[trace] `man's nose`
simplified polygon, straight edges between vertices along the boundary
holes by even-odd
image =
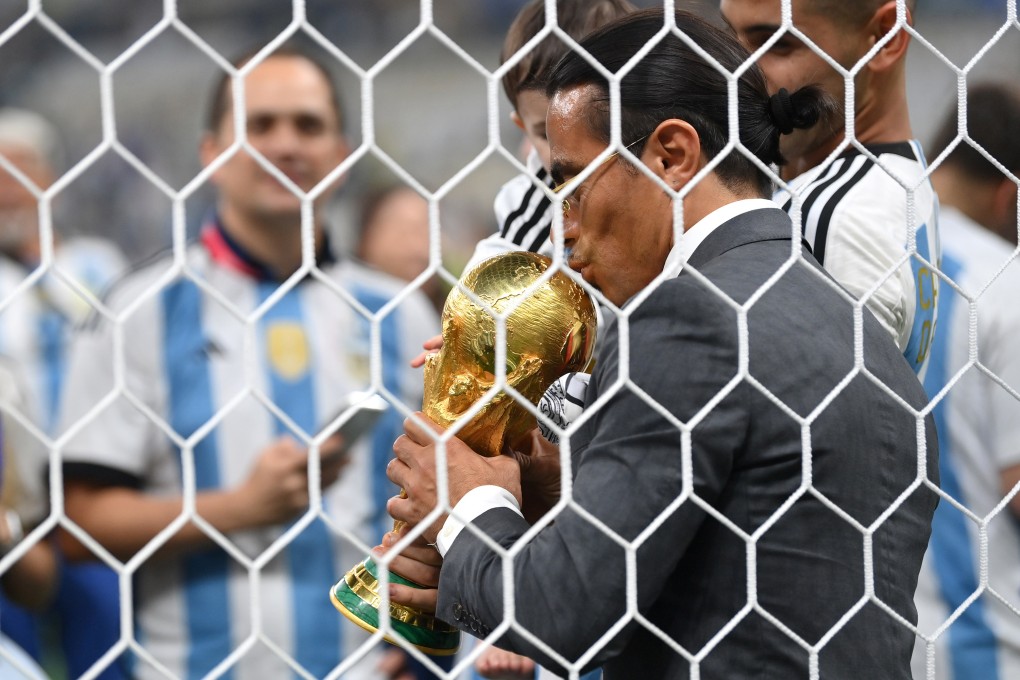
[[[563,224],[563,234],[564,246],[569,249],[578,238],[580,233],[580,222],[577,216],[577,210],[564,211]]]
[[[261,151],[267,154],[278,157],[285,157],[297,153],[301,146],[301,135],[294,124],[284,123],[277,123],[264,137],[259,145]]]

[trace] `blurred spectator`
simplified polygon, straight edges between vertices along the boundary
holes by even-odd
[[[327,242],[323,208],[341,180],[319,187],[348,155],[338,91],[327,68],[307,53],[285,46],[252,67],[245,77],[246,143],[288,180],[286,186],[246,149],[231,149],[236,136],[231,81],[225,75],[213,91],[200,153],[219,195],[216,210],[186,253],[188,276],[162,282],[172,258],[164,257],[129,275],[108,296],[114,310],[142,301],[120,324],[101,318],[77,335],[69,369],[65,422],[72,425],[88,414],[93,418],[67,445],[64,468],[67,515],[120,559],[129,560],[183,513],[185,491],[195,485],[194,511],[215,533],[186,522],[136,572],[133,605],[138,637],[160,667],[136,659],[133,677],[202,677],[227,662],[235,679],[289,677],[288,658],[316,677],[327,675],[366,641],[368,635],[338,614],[328,599],[329,587],[391,526],[383,506],[397,490],[384,475],[403,417],[392,407],[366,439],[345,441],[335,425],[352,391],[372,388],[371,376],[381,374],[385,389],[412,409],[421,401],[422,377],[407,366],[420,340],[437,332],[439,319],[423,296],[413,292],[378,324],[382,366],[372,367],[373,325],[345,303],[335,288],[346,291],[368,310],[378,311],[403,289],[403,283],[353,262],[336,261]],[[95,405],[114,388],[114,368],[107,360],[122,337],[125,392],[94,414]],[[318,274],[290,280],[303,264],[303,227],[310,228]],[[343,677],[379,677],[374,662],[378,646]],[[223,536],[247,559],[258,560],[252,572],[210,538]],[[187,443],[172,439],[133,402],[141,403]],[[302,195],[317,188],[309,223],[303,224]],[[250,635],[260,636],[238,659],[229,658]],[[278,412],[268,409],[249,389],[271,401]],[[311,508],[330,520],[305,516]],[[318,435],[319,446],[305,446]]]
[[[10,343],[1,349],[16,362],[25,395],[18,409],[48,433],[56,420],[65,369],[65,357],[72,326],[84,320],[91,308],[87,300],[58,276],[57,271],[96,297],[126,266],[116,247],[102,239],[80,237],[63,240],[54,232],[52,265],[35,286],[19,292],[9,313],[0,317],[0,332]],[[42,193],[51,186],[63,161],[62,145],[56,129],[45,119],[31,111],[5,107],[0,110],[0,153],[22,177],[0,167],[0,253],[6,273],[0,283],[0,295],[11,295],[24,278],[42,264],[44,246],[39,206]],[[62,565],[55,599],[44,621],[57,627],[61,641],[59,664],[72,676],[80,676],[120,637],[117,575],[103,564],[83,565]],[[25,435],[17,447],[17,484],[22,490],[22,501],[16,509],[22,522],[30,526],[41,519],[46,507],[43,484],[46,456],[38,439]],[[42,655],[38,617],[8,605],[0,622],[1,629],[37,657]],[[105,680],[122,677],[112,670],[99,676]],[[91,612],[86,623],[79,614],[82,610]],[[51,550],[51,546],[39,544],[36,550]]]
[[[0,576],[3,589],[17,604],[28,607],[41,607],[48,603],[56,583],[56,560],[52,549],[47,543],[37,543],[26,551],[24,555]],[[0,557],[17,548],[24,534],[19,515],[11,510],[11,505],[16,504],[18,492],[16,476],[12,475],[9,435],[10,428],[0,417],[0,527]],[[0,679],[4,680],[29,677],[44,678],[44,672],[23,648],[0,632],[0,648],[4,653],[0,658]],[[17,374],[9,369],[6,359],[0,359],[0,404],[8,406],[21,400],[17,388]]]
[[[15,419],[7,414],[9,410],[24,411],[28,393],[12,359],[0,355],[0,406],[3,410],[3,416],[0,420],[0,557],[17,548],[27,532],[39,518],[26,515],[16,452],[36,442],[30,433]],[[10,631],[19,639],[20,646],[28,646],[35,656],[39,655],[39,640],[25,634],[34,632],[32,625],[35,620],[26,613],[44,611],[51,603],[57,588],[58,568],[55,550],[49,542],[44,540],[36,543],[0,577],[5,600],[0,605],[0,623],[6,618],[11,618]],[[14,612],[11,608],[12,604],[20,608]]]
[[[428,268],[430,244],[429,203],[411,188],[401,185],[380,190],[372,195],[363,203],[359,224],[360,228],[356,254],[361,261],[400,280],[412,281]],[[437,311],[441,311],[445,298],[445,290],[437,276],[433,276],[421,285],[420,290],[431,300]]]
[[[1015,494],[1020,477],[1020,401],[1007,390],[1020,391],[1020,360],[1016,340],[1020,335],[1020,263],[1014,258],[1017,241],[1017,185],[967,141],[957,139],[957,111],[954,105],[932,144],[933,158],[953,147],[930,177],[940,197],[943,253],[942,272],[961,288],[942,285],[938,299],[939,319],[931,365],[924,385],[933,399],[968,364],[973,348],[980,366],[970,366],[934,408],[939,437],[941,489],[980,518],[988,517],[1007,494]],[[933,521],[932,536],[916,594],[920,633],[930,636],[966,603],[959,617],[934,642],[934,676],[926,674],[926,644],[919,638],[914,655],[914,677],[944,680],[1002,680],[1020,677],[1020,530],[1020,495],[1012,495],[1007,505],[982,528],[946,500],[940,502]],[[968,89],[966,130],[970,138],[1015,177],[1020,174],[1020,91],[1013,82],[975,86]],[[989,587],[997,593],[981,592],[986,567]]]

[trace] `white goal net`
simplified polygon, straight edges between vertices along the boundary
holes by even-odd
[[[0,677],[253,677],[389,678],[383,664],[408,662],[406,678],[475,678],[475,665],[507,631],[521,637],[573,678],[588,678],[621,629],[640,629],[685,663],[684,678],[709,677],[728,636],[751,620],[762,620],[803,655],[806,678],[826,678],[826,648],[851,630],[858,612],[876,608],[914,636],[914,678],[1020,678],[1020,451],[1020,387],[1017,237],[1018,152],[983,147],[967,124],[970,94],[982,82],[1017,84],[1020,45],[1017,0],[919,0],[908,24],[908,0],[896,0],[892,31],[852,65],[822,51],[795,11],[801,0],[775,0],[779,23],[754,48],[751,61],[774,60],[791,40],[820,56],[820,79],[834,79],[863,111],[844,110],[845,136],[819,167],[847,166],[812,184],[782,181],[773,166],[751,160],[777,182],[776,200],[815,243],[855,195],[867,222],[888,191],[902,198],[894,215],[907,241],[891,261],[869,259],[874,271],[847,273],[839,233],[829,232],[827,269],[856,279],[858,301],[841,289],[854,335],[843,378],[821,388],[811,409],[797,410],[753,370],[747,327],[754,308],[801,259],[799,248],[746,301],[736,302],[693,266],[684,273],[716,292],[733,317],[739,353],[724,389],[684,422],[631,378],[631,319],[673,269],[624,306],[584,284],[601,305],[600,343],[612,318],[623,367],[575,422],[553,421],[536,406],[526,406],[560,440],[563,469],[572,470],[571,440],[622,392],[631,392],[673,427],[685,492],[636,537],[624,538],[574,498],[568,473],[556,506],[510,546],[483,539],[504,569],[504,619],[480,624],[454,657],[428,656],[407,643],[390,646],[391,623],[370,634],[340,616],[329,600],[330,587],[376,546],[391,525],[385,502],[398,492],[385,475],[403,420],[421,408],[421,371],[409,363],[440,329],[438,311],[480,241],[499,231],[491,206],[502,185],[515,180],[547,214],[553,268],[582,281],[567,265],[561,203],[614,157],[638,160],[620,128],[619,84],[634,67],[601,71],[609,90],[610,144],[558,193],[512,122],[501,79],[549,35],[576,51],[580,45],[557,25],[557,0],[545,1],[546,27],[503,65],[498,50],[523,0],[173,1],[144,3],[8,0],[0,8],[0,392],[3,491],[0,497]],[[620,617],[580,655],[570,659],[518,616],[529,603],[513,590],[513,561],[566,513],[589,523],[622,554]],[[692,491],[691,451],[719,404],[744,389],[800,433],[800,484],[750,529]],[[672,639],[641,606],[640,551],[684,504],[697,507],[707,523],[744,547],[745,562],[733,566],[745,602],[694,648]],[[814,484],[812,429],[826,427],[854,380],[872,381],[887,405],[917,422],[914,449],[904,452],[917,472],[879,515],[862,520]],[[784,530],[804,498],[840,519],[859,547],[859,591],[818,638],[807,639],[766,605],[757,564],[770,531]],[[338,88],[346,148],[307,151],[269,139],[245,111],[260,68],[294,44],[326,65]],[[936,223],[962,221],[962,208],[934,202],[930,180],[957,147],[975,149],[1002,177],[993,199],[1012,220],[1012,230],[970,232],[939,244]],[[881,550],[888,519],[918,498],[938,496],[939,504],[916,595],[917,617],[884,601]],[[888,40],[909,35],[905,89],[912,129],[897,152],[855,138],[875,103],[857,95]],[[917,321],[896,339],[924,381],[929,401],[913,407],[872,373],[862,327],[897,285],[912,290],[905,315]],[[239,239],[223,226],[227,203],[267,211],[293,204],[291,268],[275,269],[281,240]],[[387,411],[335,462],[333,438],[365,401],[346,402],[351,393],[383,397]],[[905,163],[955,110],[958,133],[943,152]],[[641,8],[688,9],[724,29],[717,2],[643,1]],[[385,217],[403,221],[378,255],[368,247],[368,230]],[[677,242],[685,225],[683,201],[698,182],[670,194]],[[925,457],[931,415],[937,423],[941,457],[937,476]],[[207,123],[213,86],[226,77],[219,118]],[[446,437],[439,437],[438,489],[447,493]],[[850,177],[867,171],[886,175],[856,194]],[[389,557],[381,557],[380,607],[388,607]],[[393,185],[411,189],[407,202],[382,204]],[[750,153],[732,133],[720,155]],[[664,370],[683,370],[683,357],[656,357]],[[288,496],[273,484],[298,477],[305,483]],[[506,370],[495,370],[491,396],[507,386]],[[668,20],[657,38],[687,38]],[[734,94],[747,65],[725,75]],[[740,120],[737,97],[730,98],[728,120]],[[239,133],[217,139],[220,122]],[[445,499],[429,520],[453,510]],[[87,528],[101,521],[103,540]],[[252,47],[249,61],[231,61]]]

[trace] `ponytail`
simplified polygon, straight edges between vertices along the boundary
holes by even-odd
[[[760,152],[755,152],[764,162],[781,165],[786,163],[779,150],[779,138],[800,129],[808,129],[836,114],[838,109],[833,98],[816,85],[808,85],[791,93],[784,88],[769,97],[763,107],[764,114],[773,129],[766,131],[766,140]]]

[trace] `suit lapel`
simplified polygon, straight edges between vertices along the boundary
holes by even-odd
[[[791,220],[785,212],[778,207],[753,210],[739,215],[727,221],[714,230],[697,248],[688,260],[688,264],[697,269],[718,256],[733,248],[755,242],[774,240],[790,240],[794,232]]]

